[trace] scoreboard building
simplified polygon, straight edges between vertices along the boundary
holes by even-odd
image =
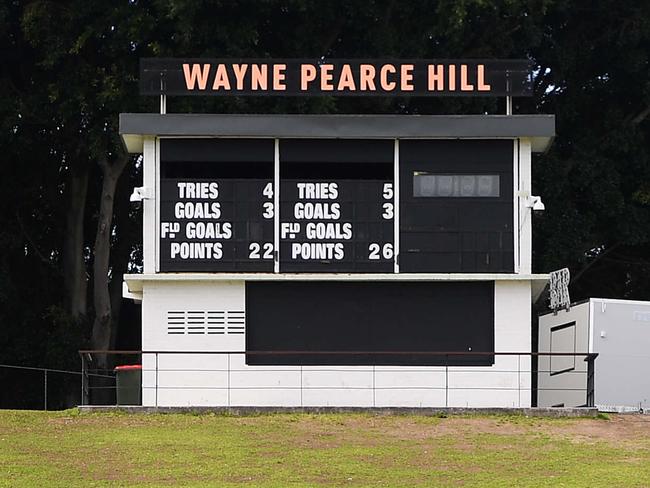
[[[129,152],[143,154],[143,187],[134,191],[143,206],[143,274],[125,275],[125,296],[142,301],[143,401],[144,406],[294,406],[527,407],[531,400],[530,356],[498,355],[499,352],[531,352],[531,300],[548,278],[531,272],[532,208],[537,199],[531,195],[531,155],[547,148],[554,134],[554,116],[542,115],[409,116],[405,115],[257,115],[121,114],[119,131]]]

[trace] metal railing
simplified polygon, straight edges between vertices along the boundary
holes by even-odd
[[[424,351],[126,351],[83,350],[79,352],[81,359],[81,405],[116,403],[112,399],[116,389],[115,381],[107,382],[105,377],[114,377],[113,367],[107,365],[142,363],[142,392],[146,397],[146,405],[159,406],[168,402],[168,391],[225,391],[225,399],[218,401],[219,406],[240,406],[232,396],[242,390],[266,391],[275,389],[288,392],[299,390],[299,405],[304,406],[304,395],[314,390],[372,390],[372,406],[377,406],[377,395],[387,390],[424,390],[441,392],[439,406],[448,407],[455,403],[449,396],[461,391],[508,392],[516,399],[517,406],[528,405],[533,388],[532,375],[551,372],[534,368],[532,358],[546,356],[583,357],[587,367],[563,372],[565,378],[577,375],[584,376],[584,385],[553,388],[536,387],[537,392],[556,390],[567,392],[577,392],[584,400],[584,406],[594,407],[594,382],[596,353],[493,352],[457,351],[438,352]],[[367,384],[363,386],[315,386],[305,381],[316,373],[332,373],[340,374],[367,373]],[[237,382],[244,372],[253,376],[260,372],[294,373],[295,383],[272,386]],[[432,373],[429,381],[411,386],[378,384],[377,379],[386,379],[391,373]],[[215,357],[214,362],[206,359],[197,367],[166,366],[161,360],[167,361],[174,356],[197,356]],[[203,373],[221,374],[222,382],[194,383],[190,378]],[[477,374],[475,381],[469,383],[457,380],[464,372]],[[172,377],[178,378],[178,374],[185,375],[186,384],[169,384]],[[284,362],[270,363],[273,357],[281,357]],[[315,364],[305,364],[304,356],[309,356]],[[412,364],[403,364],[403,358],[411,358]],[[317,364],[320,356],[326,364]],[[331,358],[339,358],[333,365]],[[92,380],[101,376],[101,382]],[[400,364],[389,364],[398,360]]]

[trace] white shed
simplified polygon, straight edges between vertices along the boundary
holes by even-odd
[[[596,353],[594,383],[595,404],[601,411],[630,411],[647,410],[650,406],[650,302],[613,299],[593,298],[573,305],[570,309],[539,316],[538,350],[542,353]],[[578,406],[586,403],[587,385],[587,363],[577,356],[548,356],[540,355],[538,366],[538,405],[542,407],[553,406]]]

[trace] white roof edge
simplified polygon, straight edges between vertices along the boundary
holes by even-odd
[[[414,273],[386,274],[372,273],[362,274],[302,273],[298,274],[248,273],[162,273],[158,274],[124,274],[124,280],[130,293],[141,293],[145,283],[198,283],[228,281],[424,281],[522,281],[545,282],[549,279],[549,274],[515,274],[437,273]]]

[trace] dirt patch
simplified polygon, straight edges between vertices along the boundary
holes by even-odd
[[[331,418],[307,417],[287,423],[286,427],[293,432],[292,443],[293,447],[322,448],[334,448],[344,445],[363,445],[369,447],[379,447],[387,442],[407,441],[417,445],[424,445],[440,439],[453,440],[453,447],[467,452],[476,449],[476,445],[466,440],[476,435],[517,436],[546,436],[583,444],[604,442],[611,445],[628,446],[632,443],[650,448],[650,416],[636,415],[613,415],[610,420],[594,419],[542,419],[483,417],[461,417],[437,418],[345,416]]]
[[[633,442],[643,441],[650,448],[650,415],[612,415],[609,420],[595,419],[583,419],[547,424],[544,430],[551,435],[558,436],[577,442],[604,442],[615,445],[626,444]]]

